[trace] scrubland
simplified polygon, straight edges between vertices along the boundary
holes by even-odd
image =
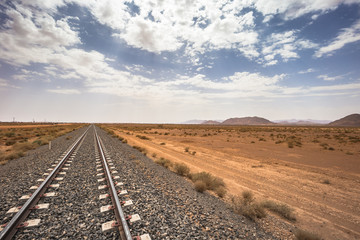
[[[49,143],[49,141],[76,129],[84,125],[82,124],[46,124],[12,123],[2,123],[0,126],[0,164],[6,164],[7,161],[15,159],[24,156],[26,152],[30,150]]]
[[[157,163],[187,178],[194,183],[194,188],[200,192],[207,191],[224,199],[234,211],[256,221],[268,214],[278,216],[296,227],[296,239],[322,239],[360,239],[360,231],[358,227],[360,223],[360,128],[269,126],[170,125],[156,124],[106,124],[101,126],[122,141],[127,143],[151,158]]]

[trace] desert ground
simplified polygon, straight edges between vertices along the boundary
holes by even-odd
[[[223,179],[226,183],[227,193],[225,201],[232,195],[240,195],[245,189],[253,192],[257,200],[269,199],[286,204],[295,210],[296,220],[288,223],[294,224],[297,228],[316,233],[325,239],[360,239],[360,128],[266,126],[243,126],[177,125],[108,124],[101,127],[114,131],[116,135],[125,139],[129,145],[145,148],[148,156],[155,160],[162,157],[170,160],[175,163],[185,163],[194,172],[205,171]]]
[[[39,146],[47,144],[53,139],[83,126],[83,124],[51,124],[17,123],[0,123],[0,164],[4,164],[8,161],[16,158],[24,156],[26,152]]]

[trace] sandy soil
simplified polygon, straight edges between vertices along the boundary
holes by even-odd
[[[258,200],[265,199],[271,199],[285,203],[295,209],[297,220],[295,224],[299,228],[314,232],[326,239],[360,239],[360,141],[355,140],[360,137],[360,129],[280,128],[257,128],[247,130],[210,128],[206,129],[176,129],[156,128],[137,131],[122,130],[117,127],[111,127],[117,134],[126,139],[130,145],[135,145],[146,148],[150,157],[154,152],[157,158],[163,157],[175,162],[184,162],[190,167],[192,172],[205,171],[222,178],[227,185],[228,193],[235,195],[239,194],[244,190],[250,190],[255,193]],[[285,136],[296,138],[301,146],[289,147],[286,141],[276,142]],[[137,137],[138,133],[148,137],[152,140],[143,140]],[[184,148],[189,148],[187,153]],[[195,151],[195,155],[190,154]]]
[[[19,125],[21,124],[11,125],[0,125],[0,129],[17,128],[29,128],[40,127],[38,128],[43,127],[52,127],[56,126],[71,125],[67,123],[65,124],[55,124],[57,125],[51,124],[23,124]]]

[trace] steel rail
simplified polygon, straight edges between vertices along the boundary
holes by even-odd
[[[69,158],[81,141],[85,136],[91,126],[89,126],[87,130],[77,139],[68,152],[62,159],[54,169],[42,183],[25,203],[22,207],[5,227],[0,233],[0,240],[7,240],[12,238],[18,230],[18,226],[25,220],[30,213],[32,209],[47,189],[68,158]]]
[[[95,133],[97,145],[102,159],[102,164],[106,174],[105,174],[109,189],[110,189],[110,194],[112,201],[114,205],[114,210],[117,222],[119,228],[120,236],[122,240],[132,240],[131,234],[125,217],[117,194],[118,194],[115,188],[115,186],[111,176],[109,168],[107,164],[103,149],[103,145],[101,140],[97,133],[96,129],[95,128]]]

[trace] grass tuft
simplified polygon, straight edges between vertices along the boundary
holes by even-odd
[[[207,172],[202,172],[198,173],[195,173],[190,175],[190,179],[194,182],[198,181],[199,180],[203,181],[206,185],[206,188],[209,190],[214,190],[221,187],[225,187],[225,184],[223,180],[219,178],[214,176],[211,174]]]
[[[314,233],[309,232],[304,230],[299,229],[295,232],[295,236],[297,240],[321,240],[321,237]]]
[[[248,191],[244,191],[241,196],[232,196],[231,199],[231,207],[235,213],[242,215],[254,221],[259,218],[262,218],[266,216],[266,213],[264,207],[260,204],[256,202],[255,203],[255,198],[253,196],[252,192]]]
[[[176,163],[174,167],[175,172],[181,176],[186,176],[190,173],[190,169],[186,164],[180,163]]]
[[[296,218],[293,212],[294,210],[286,204],[282,203],[275,202],[270,200],[265,200],[267,201],[263,201],[261,205],[266,208],[278,215],[288,220],[292,221],[296,221]]]
[[[157,160],[154,162],[168,169],[171,167],[172,167],[172,162],[170,160],[163,158],[161,158]]]
[[[205,182],[201,180],[196,180],[194,184],[195,190],[201,193],[202,193],[207,190],[206,184]]]

